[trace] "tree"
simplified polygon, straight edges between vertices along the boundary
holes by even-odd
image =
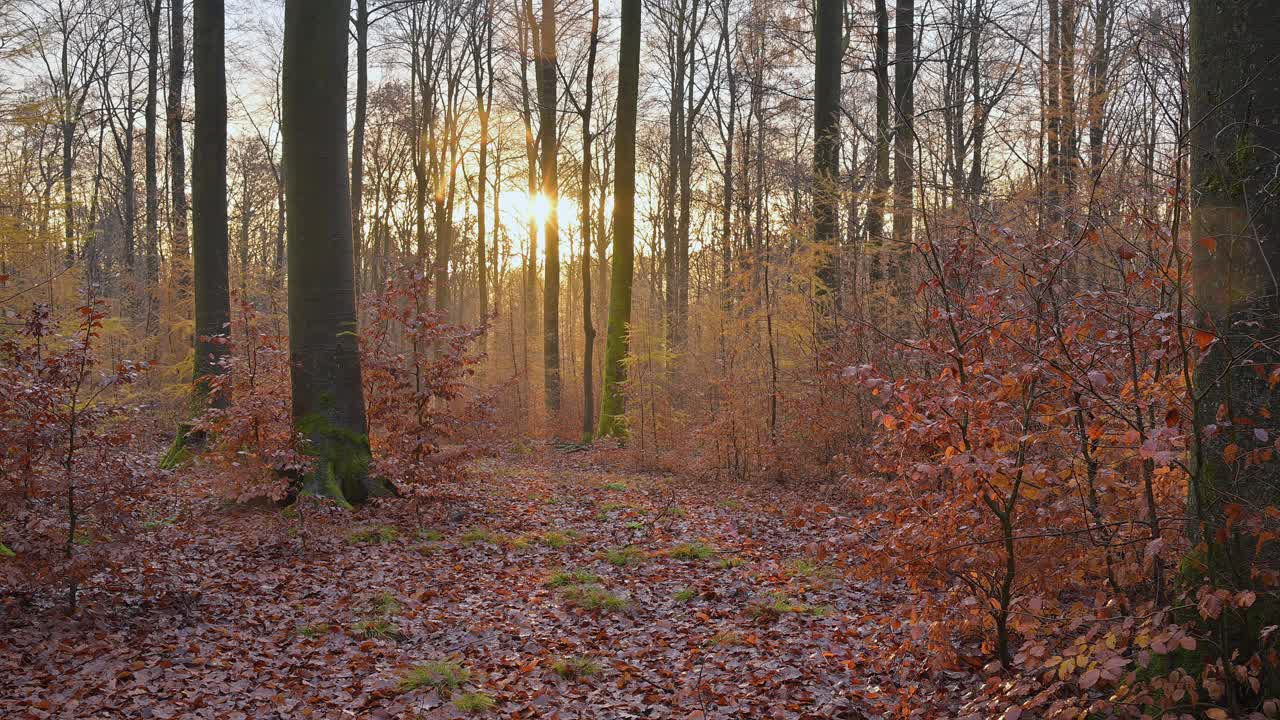
[[[819,293],[825,295],[836,291],[835,259],[838,241],[840,128],[839,123],[844,10],[844,0],[818,0],[814,24],[816,46],[815,69],[814,162],[813,197],[815,221],[815,241],[827,247],[830,253],[818,268]]]
[[[543,233],[545,253],[544,280],[544,353],[545,401],[548,412],[553,415],[559,412],[561,400],[559,317],[559,256],[558,175],[557,99],[558,95],[557,70],[555,0],[542,0],[541,8],[542,14],[535,51],[537,56],[537,85],[540,120],[540,139],[542,186],[542,195],[548,207]]]
[[[355,0],[354,34],[356,42],[356,94],[352,136],[350,188],[353,232],[353,246],[358,252],[363,234],[363,205],[364,149],[367,115],[368,93],[368,54],[370,22],[368,0]]]
[[[898,0],[896,10],[895,47],[895,105],[896,121],[894,137],[895,173],[894,177],[895,193],[893,220],[894,251],[893,264],[901,278],[907,276],[907,256],[911,249],[914,208],[914,156],[915,146],[914,113],[914,82],[915,68],[914,45],[914,0]]]
[[[887,0],[875,0],[875,59],[874,72],[876,84],[876,102],[875,155],[873,189],[867,211],[867,228],[870,250],[868,257],[870,278],[880,279],[880,252],[884,243],[884,209],[891,184],[890,171],[890,159],[892,128],[890,121],[889,40]]]
[[[1195,372],[1196,427],[1216,426],[1216,435],[1198,434],[1192,450],[1194,470],[1190,503],[1195,535],[1210,544],[1210,567],[1226,584],[1250,586],[1253,581],[1248,570],[1258,543],[1244,517],[1232,518],[1233,508],[1253,513],[1280,503],[1280,472],[1274,462],[1250,462],[1250,449],[1270,447],[1268,430],[1280,410],[1280,395],[1275,386],[1276,371],[1258,372],[1258,368],[1274,368],[1280,355],[1269,342],[1280,330],[1280,289],[1273,269],[1280,266],[1280,204],[1275,195],[1276,158],[1280,155],[1280,66],[1275,55],[1280,36],[1280,16],[1270,0],[1192,0],[1190,29],[1191,131],[1190,135],[1192,239],[1194,290],[1198,311],[1196,338],[1203,351]],[[1274,541],[1262,553],[1274,572],[1280,549]]]
[[[598,0],[592,0],[591,27],[589,40],[584,102],[579,109],[582,125],[582,151],[580,201],[580,220],[583,243],[582,266],[582,304],[584,340],[583,363],[583,434],[585,442],[591,439],[594,427],[593,366],[596,331],[592,320],[591,249],[592,149],[593,138],[592,119],[596,62],[599,43],[600,9]]]
[[[160,59],[160,31],[162,12],[161,0],[145,0],[144,7],[148,26],[148,41],[147,45],[148,67],[147,90],[145,112],[145,195],[147,216],[146,221],[146,282],[147,286],[146,327],[148,331],[155,331],[157,299],[155,295],[159,278],[159,176],[158,153],[158,102]]]
[[[180,292],[185,293],[189,280],[185,264],[190,252],[188,236],[188,204],[186,188],[186,165],[183,132],[183,88],[185,81],[186,52],[184,18],[184,0],[170,0],[169,40],[169,77],[167,111],[168,156],[169,160],[172,228],[171,243],[174,255],[178,260],[179,286]]]
[[[282,125],[287,213],[289,324],[293,420],[296,430],[306,438],[315,463],[303,482],[303,491],[353,504],[388,490],[367,475],[370,459],[357,336],[352,228],[347,157],[347,0],[290,0],[286,1],[282,85]]]
[[[597,435],[604,437],[620,437],[625,434],[623,385],[626,375],[634,259],[635,154],[638,96],[641,23],[641,0],[621,0],[621,39],[619,49],[619,71],[615,152],[614,231],[611,286],[601,407]]]
[[[193,72],[195,88],[195,106],[192,169],[194,305],[195,323],[195,377],[197,384],[197,401],[203,404],[207,386],[203,379],[221,371],[221,359],[226,353],[226,344],[220,340],[228,331],[230,320],[228,266],[227,150],[227,105],[225,59],[225,13],[223,0],[193,0]]]

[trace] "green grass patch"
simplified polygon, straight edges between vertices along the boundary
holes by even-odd
[[[705,560],[713,557],[716,553],[714,547],[702,542],[694,542],[692,543],[686,543],[675,546],[668,551],[670,557],[681,560]]]
[[[756,601],[747,606],[747,613],[754,618],[761,620],[775,620],[788,613],[805,613],[809,611],[808,606],[794,601],[784,594],[774,593],[767,598]]]
[[[480,543],[495,544],[499,544],[502,540],[501,536],[483,527],[473,527],[464,532],[459,538],[462,543],[468,545],[472,545]]]
[[[435,529],[420,529],[416,534],[418,539],[424,541],[437,542],[443,540],[445,536],[443,532]]]
[[[399,686],[402,691],[410,691],[419,689],[430,688],[443,694],[457,689],[471,678],[471,672],[456,661],[431,661],[413,666],[403,675]]]
[[[478,692],[469,692],[458,696],[453,703],[456,709],[461,712],[468,713],[479,713],[486,712],[494,708],[497,704],[494,698],[486,694]]]
[[[625,491],[629,490],[629,486],[626,483],[616,481],[603,484],[604,489],[612,491]]]
[[[575,585],[585,585],[598,583],[600,579],[597,575],[586,570],[579,569],[570,571],[564,570],[557,570],[552,573],[543,584],[547,587],[555,588]]]
[[[639,548],[631,545],[619,546],[606,549],[601,556],[604,560],[617,567],[623,567],[635,565],[643,562],[644,557]]]
[[[371,613],[385,617],[391,616],[399,613],[401,606],[397,598],[392,593],[384,591],[376,594],[368,601],[368,608]]]
[[[827,579],[833,575],[833,570],[829,567],[814,559],[806,557],[793,558],[785,564],[784,571],[789,578]]]
[[[538,536],[537,540],[539,544],[552,549],[561,549],[573,543],[578,533],[571,531],[562,532],[558,531],[547,531]]]
[[[385,618],[367,618],[355,622],[351,627],[352,634],[363,639],[397,639],[401,636],[398,628],[389,620]]]
[[[611,593],[599,586],[590,584],[586,585],[574,585],[566,586],[562,591],[562,596],[568,604],[585,610],[609,612],[621,611],[627,608],[629,604],[627,600]]]
[[[333,630],[329,623],[320,622],[302,626],[297,629],[297,634],[308,639],[317,639],[326,636]]]
[[[673,595],[674,599],[678,602],[689,602],[695,599],[699,595],[696,589],[686,587],[679,590]]]
[[[716,566],[721,569],[732,569],[742,566],[747,562],[744,558],[735,555],[720,558]]]
[[[566,679],[575,680],[595,676],[603,669],[600,664],[594,660],[583,656],[572,656],[567,658],[560,659],[553,663],[552,670],[561,677]]]
[[[417,554],[425,557],[434,555],[442,552],[444,548],[440,545],[436,543],[421,543],[413,547],[412,551]]]
[[[347,535],[346,542],[353,545],[364,544],[385,544],[393,542],[398,538],[399,534],[397,528],[390,526],[372,526],[356,530]]]

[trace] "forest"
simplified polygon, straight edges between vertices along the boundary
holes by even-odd
[[[1261,0],[0,0],[0,718],[685,718],[1280,719],[1280,5]]]

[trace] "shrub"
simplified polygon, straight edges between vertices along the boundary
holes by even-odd
[[[141,507],[158,475],[137,449],[135,409],[118,400],[117,389],[136,380],[142,368],[126,361],[108,365],[100,361],[97,350],[106,315],[104,302],[91,297],[79,308],[76,320],[62,333],[46,305],[35,305],[12,335],[0,336],[0,539],[4,544],[0,556],[0,587],[62,587],[69,612],[77,608],[80,586],[93,574],[118,570],[133,560],[134,539],[146,516]]]

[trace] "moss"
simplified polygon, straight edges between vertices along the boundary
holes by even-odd
[[[173,440],[161,459],[159,466],[162,470],[168,470],[175,469],[185,463],[190,457],[190,451],[188,447],[188,437],[192,427],[186,423],[180,423],[178,427]]]
[[[357,432],[338,426],[322,413],[313,413],[295,420],[295,430],[308,439],[303,452],[313,458],[312,469],[303,480],[303,492],[320,497],[332,499],[345,506],[366,501],[372,497],[394,496],[394,488],[385,480],[370,478],[371,451],[367,434]]]

